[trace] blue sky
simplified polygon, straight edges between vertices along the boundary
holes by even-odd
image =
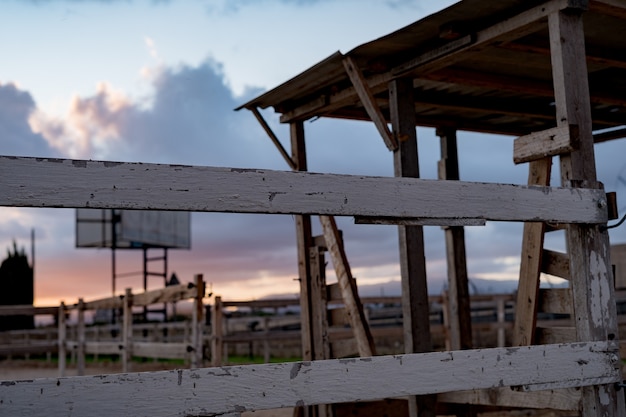
[[[111,1],[68,0],[4,1],[0,32],[0,154],[282,169],[288,169],[250,112],[232,110],[255,95],[278,85],[338,50],[344,51],[393,31],[447,5],[454,1],[299,0]],[[229,298],[258,298],[272,293],[297,293],[294,220],[289,216],[192,214],[192,251],[171,251],[170,267],[184,282],[202,272],[216,294]],[[107,296],[110,292],[110,256],[107,250],[74,249],[74,211],[0,208],[0,248],[10,246],[13,239],[27,248],[31,227],[37,231],[36,303],[50,304]],[[392,158],[372,124],[367,123],[321,120],[306,123],[310,171],[393,176]],[[349,261],[361,285],[375,285],[398,280],[397,239],[395,227],[353,225],[351,217],[337,220],[344,233]],[[467,228],[469,275],[476,278],[514,278],[518,270],[521,225],[489,223],[486,227]],[[527,167],[512,165],[512,138],[460,133],[461,178],[474,181],[525,183]],[[617,142],[598,146],[600,176],[610,191],[623,186],[617,179],[624,169]],[[426,228],[428,270],[436,292],[445,274],[443,234],[439,227]],[[440,147],[432,129],[418,129],[421,176],[435,179]],[[120,254],[120,272],[141,270],[140,253],[128,251]],[[270,110],[263,113],[281,139],[288,141],[288,130]],[[550,236],[548,246],[563,248],[563,236]],[[140,278],[131,278],[116,285],[140,288]],[[617,243],[626,240],[618,228],[612,235]]]

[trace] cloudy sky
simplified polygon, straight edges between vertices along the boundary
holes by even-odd
[[[57,0],[3,1],[0,33],[0,154],[278,169],[288,168],[251,113],[233,111],[235,107],[292,77],[336,51],[345,51],[395,30],[455,1],[361,0],[132,0],[120,1]],[[270,216],[193,213],[192,218],[192,250],[170,250],[169,269],[185,281],[202,272],[215,293],[229,299],[256,298],[278,293],[297,294],[294,219],[290,216]],[[31,228],[37,236],[35,295],[38,306],[111,295],[110,250],[75,249],[75,214],[73,210],[0,208],[0,252],[14,240],[28,251]],[[310,171],[393,176],[392,158],[371,123],[322,120],[305,123]],[[382,285],[399,279],[396,228],[388,226],[353,225],[352,218],[339,218],[350,263],[359,283],[382,293],[394,286]],[[491,224],[466,229],[470,277],[509,280],[518,274],[521,224]],[[470,181],[525,183],[527,167],[512,165],[512,138],[460,133],[461,177]],[[626,162],[617,142],[598,146],[600,176],[608,190],[626,190]],[[425,228],[429,276],[432,292],[440,291],[445,271],[443,234],[439,227]],[[423,178],[435,178],[439,147],[433,130],[419,128],[420,167]],[[142,254],[132,251],[118,251],[120,273],[142,271]],[[269,109],[264,115],[280,138],[288,144],[288,130]],[[118,280],[117,289],[142,287],[139,275]],[[548,246],[563,249],[563,236],[548,237]],[[613,242],[626,242],[624,230],[612,231]],[[160,286],[157,279],[152,279],[152,287]]]

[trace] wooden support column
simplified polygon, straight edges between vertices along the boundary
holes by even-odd
[[[398,226],[403,315],[405,353],[417,353],[432,351],[429,317],[429,309],[424,248],[423,230],[422,226]],[[394,136],[404,138],[398,144],[398,148],[393,152],[394,162],[394,173],[396,177],[419,177],[416,126],[414,107],[412,79],[398,79],[389,82],[390,114]],[[411,416],[435,416],[436,396],[409,397],[409,411]]]
[[[593,146],[592,125],[583,28],[582,10],[568,9],[549,15],[550,42],[557,121],[557,127],[570,127],[570,134],[579,134],[579,149],[561,157],[561,172],[563,185],[575,187],[601,187],[596,182],[596,171]],[[570,224],[566,230],[568,252],[570,256],[571,284],[577,335],[579,341],[601,341],[618,339],[617,322],[608,234],[602,225]],[[587,416],[626,416],[623,393],[617,393],[613,384],[588,386],[582,388],[581,414]],[[615,367],[620,367],[619,354],[615,351]],[[598,200],[599,208],[607,202]]]
[[[319,216],[322,226],[327,247],[332,259],[342,297],[350,323],[357,345],[359,356],[363,357],[367,357],[375,355],[375,347],[372,335],[370,331],[358,293],[356,285],[351,273],[350,268],[340,235],[334,217],[330,216]]]
[[[315,313],[315,305],[321,303],[320,299],[313,298],[312,278],[309,249],[313,246],[311,215],[295,215],[299,282],[300,287],[302,359],[306,361],[312,360],[324,352],[324,341],[316,338],[314,328],[324,324],[319,322],[320,315]],[[290,123],[291,158],[294,171],[308,171],[307,163],[304,128],[302,120]],[[314,417],[324,417],[327,407],[307,406],[309,407],[295,407],[293,416]],[[314,322],[317,318],[318,323]]]
[[[315,245],[309,248],[309,262],[311,274],[310,296],[312,300],[316,300],[311,305],[311,309],[312,319],[311,324],[312,338],[314,345],[312,360],[322,360],[331,358],[329,337],[328,330],[327,305],[326,277],[325,274],[326,264],[324,250],[319,246]]]
[[[450,346],[451,350],[472,349],[472,342],[471,312],[466,258],[464,231],[463,226],[444,226],[446,249],[448,280],[449,314]],[[441,154],[438,168],[438,178],[444,180],[460,180],[456,131],[452,128],[437,128],[437,134],[440,138]]]
[[[528,222],[524,224],[520,266],[520,274],[517,295],[515,321],[513,331],[513,346],[522,346],[534,344],[537,310],[537,302],[540,280],[540,275],[542,271],[542,261],[545,226],[544,222]],[[528,184],[548,186],[550,182],[552,156],[529,162]]]
[[[295,215],[297,246],[298,268],[300,287],[301,325],[303,360],[311,360],[315,357],[314,346],[314,338],[312,332],[312,303],[316,301],[311,299],[311,269],[309,261],[309,248],[313,246],[313,242],[311,226],[311,219],[310,215]],[[290,123],[291,157],[295,166],[294,170],[299,171],[307,171],[307,166],[305,142],[303,121]]]

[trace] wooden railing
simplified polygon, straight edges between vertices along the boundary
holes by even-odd
[[[81,299],[75,305],[67,305],[63,303],[58,307],[6,306],[0,308],[0,315],[52,315],[56,317],[57,323],[56,332],[52,333],[49,329],[38,329],[27,331],[15,331],[0,333],[0,356],[42,354],[58,353],[59,376],[65,376],[68,354],[75,358],[78,375],[85,375],[85,355],[120,355],[123,373],[131,371],[133,356],[152,358],[187,359],[192,367],[198,367],[202,365],[203,344],[204,282],[201,275],[196,275],[194,283],[171,286],[142,293],[133,294],[131,290],[127,288],[125,295],[105,298],[86,302]],[[135,335],[132,328],[137,327],[141,330],[154,326],[149,324],[133,324],[133,307],[145,307],[159,303],[169,303],[192,299],[193,303],[191,319],[188,325],[190,329],[184,340],[172,341],[145,341]],[[122,311],[121,327],[116,325],[107,332],[99,327],[86,327],[85,322],[85,314],[101,309]],[[76,325],[69,328],[67,316],[76,313]],[[24,338],[15,338],[17,334]],[[42,341],[41,334],[46,335]]]

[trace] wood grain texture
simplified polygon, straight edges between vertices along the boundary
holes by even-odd
[[[544,222],[529,222],[524,225],[521,253],[520,274],[517,296],[515,322],[513,334],[513,345],[518,346],[533,344],[537,310],[537,297],[539,286],[542,261],[545,227]],[[529,167],[528,181],[529,185],[538,185],[545,186],[549,185],[552,165],[552,158],[548,157],[530,162]]]
[[[330,254],[341,293],[342,298],[357,344],[359,356],[366,357],[375,355],[375,345],[368,325],[365,316],[362,304],[359,297],[355,281],[353,279],[350,267],[334,217],[330,216],[320,216],[320,220],[328,249]]]
[[[557,127],[577,125],[580,143],[577,149],[569,154],[561,156],[561,179],[564,184],[578,185],[597,181],[592,130],[593,130],[586,60],[583,16],[578,12],[562,11],[549,15],[549,32],[555,99]],[[604,340],[617,338],[618,333],[612,271],[609,252],[609,237],[607,232],[594,225],[570,224],[567,228],[566,237],[570,263],[571,281],[577,340]],[[623,395],[617,393],[614,385],[598,385],[582,388],[581,414],[587,416],[626,416],[626,408]]]
[[[355,401],[420,394],[431,394],[472,389],[485,389],[511,386],[525,388],[538,385],[552,389],[620,381],[615,342],[582,343],[415,354],[366,358],[180,370],[145,373],[45,379],[26,381],[6,381],[0,384],[0,414],[15,416],[101,416],[105,415],[128,416],[215,415],[253,410]]]
[[[561,126],[550,129],[544,131],[536,132],[518,138],[514,140],[514,155],[513,159],[515,164],[519,164],[544,158],[549,156],[553,156],[572,151],[577,147],[577,128],[574,126]]]
[[[558,188],[470,182],[426,180],[410,178],[372,177],[247,169],[49,159],[2,156],[0,160],[0,205],[25,207],[103,208],[173,210],[189,211],[327,215],[424,218],[466,218],[505,221],[545,221],[565,223],[605,223],[607,218],[606,208],[602,205],[606,198],[603,190]]]
[[[362,104],[382,137],[385,144],[390,151],[394,151],[398,146],[397,140],[390,130],[385,118],[377,104],[373,94],[369,88],[365,79],[357,64],[353,58],[346,56],[343,60],[344,67]]]

